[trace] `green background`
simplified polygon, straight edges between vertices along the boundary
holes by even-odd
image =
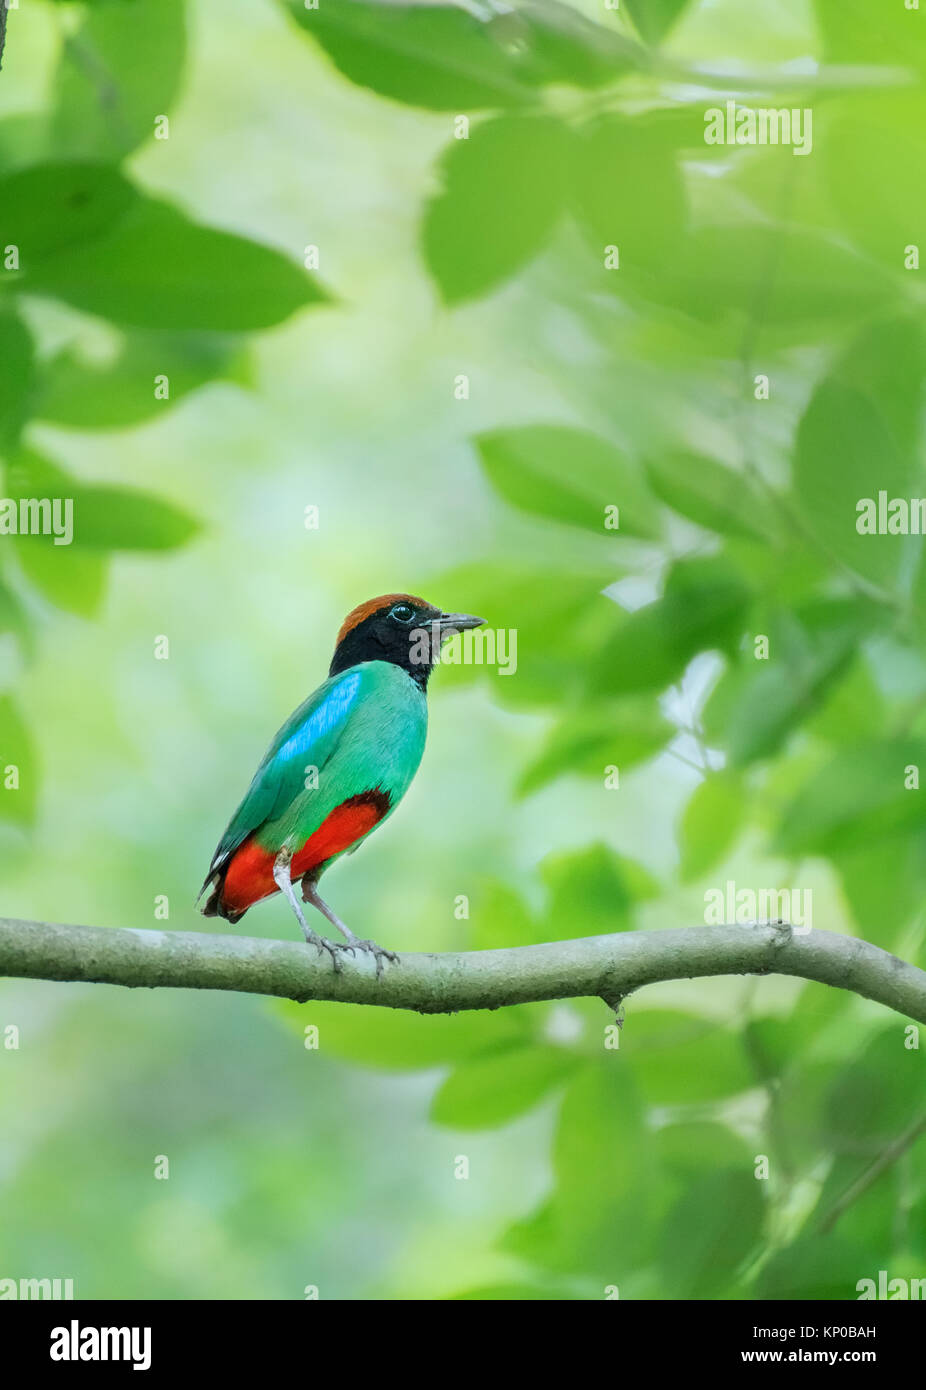
[[[0,248],[19,246],[21,265],[0,270],[0,432],[5,496],[75,496],[76,543],[0,538],[0,764],[20,767],[20,789],[0,791],[0,871],[8,916],[155,928],[155,898],[168,895],[170,928],[209,930],[192,905],[215,842],[275,728],[324,675],[343,613],[374,593],[406,589],[519,633],[516,675],[448,665],[434,675],[425,764],[396,818],[327,880],[329,899],[355,930],[401,951],[462,949],[704,922],[704,892],[723,886],[813,889],[814,926],[862,936],[924,966],[922,795],[902,782],[926,749],[925,578],[920,538],[857,536],[859,497],[922,495],[923,272],[905,268],[905,247],[926,245],[926,13],[856,0],[525,4],[513,12],[323,1],[317,12],[258,0],[104,0],[86,5],[31,2],[12,12],[0,91]],[[926,1072],[917,1034],[884,1009],[811,983],[730,978],[658,986],[631,1000],[617,1051],[606,1005],[591,1000],[444,1018],[230,996],[7,981],[0,988],[0,1277],[73,1277],[79,1297],[234,1298],[548,1298],[853,1298],[860,1278],[926,1276]],[[726,101],[813,108],[814,151],[705,146],[703,111]],[[279,898],[246,917],[249,933],[293,938],[296,926]],[[894,1140],[898,1154],[874,1181],[870,1167]]]

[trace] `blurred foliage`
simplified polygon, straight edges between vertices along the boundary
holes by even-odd
[[[748,20],[733,1],[628,0],[617,10],[533,0],[510,6],[291,1],[274,10],[274,43],[304,46],[304,106],[356,156],[357,133],[408,175],[391,218],[417,227],[406,268],[379,257],[392,296],[371,334],[402,361],[402,310],[448,381],[485,353],[496,370],[527,362],[534,376],[441,423],[426,482],[446,563],[433,589],[518,635],[517,674],[464,665],[437,678],[488,690],[512,745],[511,803],[480,839],[487,798],[467,783],[445,891],[472,895],[472,907],[437,944],[486,948],[701,920],[702,892],[727,881],[815,887],[816,919],[925,963],[926,820],[906,769],[923,767],[926,733],[925,567],[920,536],[857,534],[858,499],[923,495],[923,286],[907,248],[923,241],[926,45],[918,12],[845,0],[781,0]],[[258,1155],[251,1222],[232,1199],[203,1235],[207,1197],[174,1219],[230,1255],[231,1273],[180,1286],[278,1297],[299,1278],[289,1228],[315,1252],[331,1244],[346,1295],[421,1293],[472,1299],[655,1298],[853,1298],[859,1278],[922,1272],[926,1249],[926,1074],[917,1036],[873,1006],[814,985],[769,994],[762,984],[721,992],[667,987],[629,1005],[622,1030],[600,1000],[443,1018],[331,1005],[261,1005],[288,1045],[266,1139],[229,1114],[227,1144]],[[190,27],[181,1],[105,0],[65,9],[45,106],[0,121],[0,246],[19,245],[20,265],[0,275],[0,433],[9,497],[55,487],[76,498],[74,550],[20,537],[2,553],[0,624],[33,659],[34,595],[83,618],[99,615],[111,556],[183,547],[199,530],[188,510],[149,493],[71,477],[46,427],[81,433],[142,429],[162,411],[152,378],[169,373],[172,403],[220,381],[250,385],[251,334],[331,299],[331,318],[358,310],[350,274],[328,296],[281,232],[279,249],[204,223],[146,187],[132,160],[182,90]],[[405,1178],[418,1159],[390,1109],[421,1074],[427,1153],[494,1154],[516,1183],[471,1230],[462,1188],[448,1200]],[[374,369],[367,378],[373,461],[351,487],[346,565],[368,575],[364,546],[395,563],[384,525],[362,527],[362,494],[380,468],[394,483],[400,555],[412,536],[408,499],[424,497],[416,429],[379,441]],[[705,145],[704,109],[725,103],[731,87],[742,105],[813,108],[814,150]],[[2,697],[0,763],[17,762],[27,792],[0,798],[0,817],[36,820],[36,737],[19,702]],[[475,532],[454,543],[444,516],[461,505],[442,455],[448,428],[470,438],[459,465],[494,494]],[[105,353],[47,331],[46,302],[108,325]],[[304,1092],[290,1052],[313,1024],[336,1077]],[[421,866],[411,835],[379,904],[395,928],[407,920],[405,888]],[[368,1120],[387,1178],[350,1146],[365,1124],[360,1097],[387,1112]],[[659,845],[646,841],[651,787],[677,786],[674,816],[659,802]],[[441,1256],[399,1251],[403,1235],[435,1222]],[[236,1276],[235,1251],[257,1249],[272,1273]],[[228,1155],[217,1158],[224,1184],[246,1189],[251,1176]],[[341,1227],[320,1233],[320,1203],[341,1194]],[[242,132],[237,181],[249,178],[248,111],[233,112]],[[348,424],[361,432],[362,383],[352,377]],[[435,303],[457,337],[430,337]],[[136,1250],[130,1287],[152,1292]],[[359,1223],[351,1194],[365,1183],[372,1194]],[[384,1191],[402,1235],[379,1224]],[[293,1178],[302,1139],[312,1148],[307,1173]],[[215,1157],[192,1120],[202,1168]],[[541,1187],[519,1178],[541,1154]],[[279,1062],[273,1041],[260,1034],[268,1070]],[[350,1264],[359,1243],[378,1273]],[[287,636],[303,617],[289,594]],[[236,655],[259,639],[242,627]]]
[[[4,369],[0,395],[0,427],[6,498],[63,497],[73,499],[77,549],[61,549],[51,536],[22,536],[4,548],[4,576],[15,552],[17,576],[57,607],[91,617],[103,598],[106,554],[121,550],[171,549],[184,544],[198,528],[169,504],[138,491],[78,485],[56,464],[19,448],[31,419],[98,429],[133,423],[154,414],[202,384],[230,374],[242,332],[274,325],[305,305],[325,298],[314,280],[284,255],[240,237],[195,225],[168,204],[147,197],[117,165],[153,133],[178,90],[185,52],[184,0],[165,5],[108,3],[82,9],[79,26],[64,39],[40,141],[42,158],[21,165],[12,147],[0,164],[0,241],[5,249],[5,269],[0,286],[0,345]],[[68,349],[43,353],[28,327],[31,296],[59,300],[122,329],[130,327],[109,362],[97,366]],[[36,792],[32,760],[27,804],[34,808]],[[132,61],[141,46],[147,52],[144,68]],[[21,714],[15,714],[20,742],[25,736]]]

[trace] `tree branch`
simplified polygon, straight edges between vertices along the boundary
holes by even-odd
[[[314,999],[380,1005],[428,1013],[499,1007],[526,1002],[585,996],[617,1001],[645,985],[675,979],[715,975],[782,973],[850,990],[926,1025],[926,972],[862,940],[818,930],[800,936],[784,925],[703,927],[622,933],[513,948],[464,953],[406,954],[378,980],[371,959],[343,957],[343,971],[335,973],[328,958],[301,943],[227,935],[73,926],[0,919],[0,975],[145,987],[203,988],[263,994],[304,1002]]]

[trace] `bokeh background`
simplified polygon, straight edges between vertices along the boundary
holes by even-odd
[[[0,789],[1,910],[8,916],[104,925],[166,926],[211,931],[192,903],[216,841],[274,730],[324,675],[343,613],[372,594],[404,588],[518,631],[517,673],[447,665],[433,677],[427,757],[399,814],[327,878],[328,897],[354,929],[402,951],[479,947],[704,922],[705,892],[722,887],[813,889],[813,925],[869,939],[923,965],[924,813],[903,775],[926,751],[921,538],[857,536],[857,498],[922,495],[923,288],[915,250],[926,242],[925,15],[857,0],[624,0],[623,5],[409,6],[322,0],[318,11],[262,0],[34,0],[11,12],[0,90],[0,247],[20,250],[0,274],[0,434],[7,496],[75,496],[75,545],[2,537],[0,763],[20,768],[19,790]],[[926,1074],[917,1031],[883,1009],[812,983],[734,978],[660,985],[629,1001],[618,1050],[604,1003],[580,1001],[445,1018],[235,996],[3,981],[0,996],[0,1277],[73,1277],[79,1297],[328,1298],[854,1298],[860,1278],[926,1276]],[[705,146],[704,110],[726,102],[813,109],[813,149]],[[292,938],[296,926],[279,898],[249,913],[242,930]]]

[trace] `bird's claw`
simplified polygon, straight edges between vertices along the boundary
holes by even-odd
[[[315,946],[319,957],[327,951],[331,958],[333,967],[335,973],[340,973],[342,969],[341,963],[337,956],[337,952],[339,948],[338,944],[333,943],[324,937],[313,935],[312,939],[308,940],[307,944]]]
[[[372,940],[362,940],[355,938],[344,948],[353,952],[355,948],[359,950],[373,955],[375,961],[377,978],[383,975],[383,958],[388,959],[392,963],[399,963],[398,954],[380,946]]]

